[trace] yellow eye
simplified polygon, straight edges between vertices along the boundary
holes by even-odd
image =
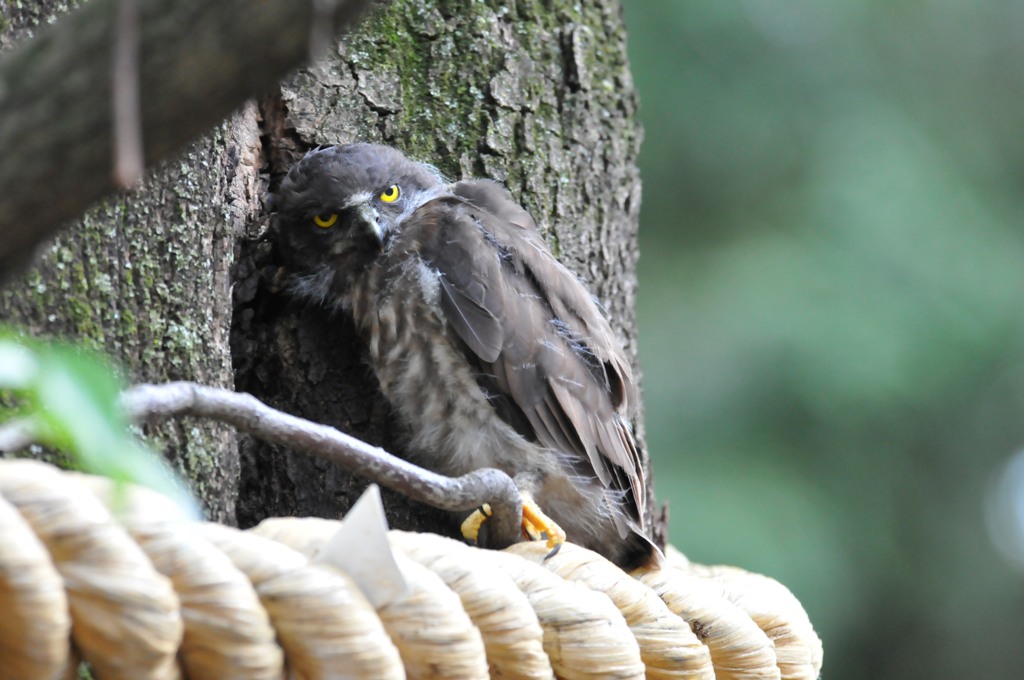
[[[328,215],[317,215],[312,218],[317,227],[328,228],[334,225],[338,219],[338,213],[332,213]]]
[[[392,203],[398,200],[400,196],[400,190],[398,185],[392,185],[382,192],[379,197],[381,201],[388,203]]]

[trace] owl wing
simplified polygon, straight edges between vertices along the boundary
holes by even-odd
[[[646,490],[639,454],[627,419],[635,413],[636,396],[631,371],[606,319],[579,280],[555,259],[537,231],[533,220],[498,183],[472,180],[454,185],[456,196],[436,199],[421,207],[402,227],[423,261],[440,274],[440,307],[466,358],[478,369],[479,381],[499,415],[527,439],[570,455],[577,474],[594,475],[608,488],[623,493],[625,510],[641,527]],[[630,529],[622,523],[618,528],[624,537]]]

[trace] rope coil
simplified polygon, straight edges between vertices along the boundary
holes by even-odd
[[[700,567],[670,549],[669,568],[626,574],[594,552],[566,543],[554,557],[538,543],[520,543],[503,552],[485,551],[435,535],[390,531],[387,537],[409,587],[407,594],[375,609],[345,572],[312,559],[340,527],[337,521],[312,518],[274,518],[246,532],[215,524],[185,522],[169,499],[140,487],[117,487],[108,480],[60,470],[37,461],[0,461],[0,644],[0,680],[72,678],[80,660],[87,660],[101,680],[345,678],[691,678],[695,679],[818,678],[823,647],[799,602],[777,581],[733,567]]]

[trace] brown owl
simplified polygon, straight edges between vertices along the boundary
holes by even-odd
[[[368,143],[316,148],[294,166],[271,199],[272,233],[300,296],[350,313],[368,345],[370,359],[384,394],[413,434],[407,448],[416,462],[444,474],[461,475],[484,466],[498,468],[512,477],[524,498],[524,530],[555,545],[565,538],[599,552],[626,568],[661,559],[644,529],[645,479],[630,423],[638,400],[628,361],[595,300],[575,276],[552,255],[528,213],[495,181],[469,180],[448,184],[432,166],[412,161],[393,148]]]

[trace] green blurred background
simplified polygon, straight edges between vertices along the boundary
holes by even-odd
[[[991,0],[972,2],[623,0],[646,135],[641,160],[644,188],[641,236],[640,341],[647,425],[658,497],[671,503],[671,540],[697,562],[735,564],[779,578],[801,598],[825,643],[825,679],[902,678],[1024,678],[1024,499],[1024,458],[1007,467],[1024,445],[1024,198],[1024,4]]]

